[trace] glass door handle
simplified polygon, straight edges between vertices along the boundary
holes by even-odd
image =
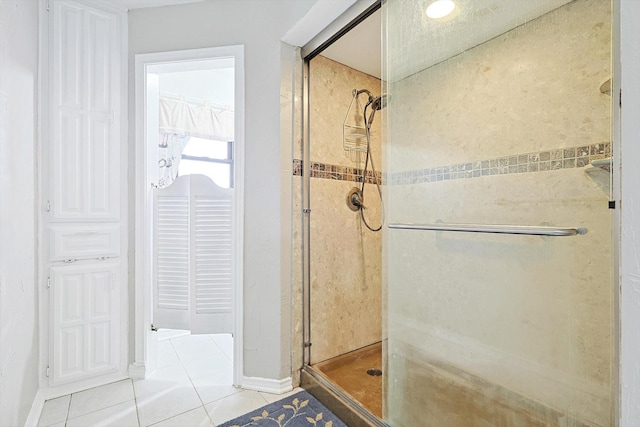
[[[397,223],[389,224],[387,228],[394,229],[421,230],[430,231],[468,232],[477,233],[514,234],[521,235],[556,236],[554,237],[567,236],[584,235],[588,231],[584,228],[562,227],[537,226],[499,225],[469,224],[451,224],[438,222],[438,223],[429,224]]]

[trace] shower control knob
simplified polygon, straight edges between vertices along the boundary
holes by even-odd
[[[366,209],[363,203],[362,194],[361,190],[354,186],[349,192],[346,199],[347,205],[352,211],[357,211],[361,209]]]

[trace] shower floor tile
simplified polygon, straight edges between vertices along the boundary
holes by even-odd
[[[382,343],[377,343],[358,350],[315,364],[313,367],[321,372],[360,403],[377,417],[382,418],[382,376],[373,376],[368,374],[366,370],[373,369],[382,370]]]

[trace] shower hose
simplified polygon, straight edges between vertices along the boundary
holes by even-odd
[[[363,171],[361,190],[360,189],[363,205],[360,210],[361,219],[368,229],[374,232],[380,231],[384,222],[384,204],[382,198],[382,194],[373,159],[371,155],[370,138],[370,127],[372,120],[367,120],[366,113],[367,106],[371,105],[371,100],[365,107],[363,112],[366,134],[366,141],[367,145],[366,149],[365,164]],[[367,180],[368,163],[371,163],[372,177],[374,183],[375,183],[380,201],[381,211],[381,220],[380,225],[376,228],[371,227],[364,216],[365,185]]]

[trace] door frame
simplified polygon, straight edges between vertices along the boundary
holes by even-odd
[[[233,295],[234,323],[233,358],[233,385],[242,385],[243,371],[243,258],[244,213],[244,51],[243,45],[217,47],[142,54],[135,55],[135,148],[136,155],[135,170],[135,238],[134,327],[134,360],[129,367],[129,375],[133,378],[143,378],[148,375],[155,369],[150,360],[152,338],[151,329],[153,310],[151,256],[151,222],[148,213],[150,202],[150,189],[147,185],[147,151],[144,144],[147,139],[146,118],[146,76],[148,67],[154,65],[234,57],[235,89],[234,128],[234,213],[233,223],[235,238],[233,277],[234,289]]]

